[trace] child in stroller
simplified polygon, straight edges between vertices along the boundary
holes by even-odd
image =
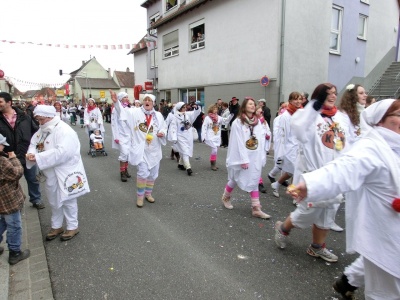
[[[92,157],[95,157],[97,152],[99,152],[103,154],[105,156],[107,156],[107,154],[104,149],[104,140],[101,131],[98,129],[94,129],[96,130],[90,131],[89,135],[90,139],[90,151],[87,153],[92,155]]]

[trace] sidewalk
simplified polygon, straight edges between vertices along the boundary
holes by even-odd
[[[22,249],[30,249],[31,253],[29,258],[20,262],[13,266],[8,265],[8,258],[9,252],[5,240],[5,235],[1,244],[5,249],[4,253],[0,256],[0,300],[34,300],[38,299],[45,300],[53,299],[53,295],[50,280],[47,262],[44,248],[42,235],[39,220],[38,211],[32,207],[28,200],[26,200],[24,208],[21,213],[23,234],[22,239]],[[23,177],[20,181],[24,191],[27,195],[26,181]],[[45,209],[51,209],[48,205]]]

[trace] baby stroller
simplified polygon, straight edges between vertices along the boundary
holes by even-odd
[[[96,157],[98,153],[104,155],[102,156],[106,156],[108,155],[106,151],[105,150],[104,143],[104,139],[99,129],[91,129],[89,126],[89,145],[90,149],[87,154],[93,156],[91,157]]]

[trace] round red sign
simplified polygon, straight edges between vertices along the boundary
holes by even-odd
[[[4,77],[4,73],[3,70],[0,70],[0,78],[3,78]]]

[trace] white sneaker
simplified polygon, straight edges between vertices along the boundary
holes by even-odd
[[[279,198],[280,197],[279,194],[279,185],[281,185],[277,182],[275,182],[271,184],[272,191],[274,196]]]
[[[344,229],[335,223],[334,222],[330,229],[337,232],[342,232]]]
[[[274,238],[275,242],[280,249],[284,249],[286,247],[287,241],[287,235],[284,235],[281,231],[282,222],[281,221],[277,221],[275,225],[275,236]]]

